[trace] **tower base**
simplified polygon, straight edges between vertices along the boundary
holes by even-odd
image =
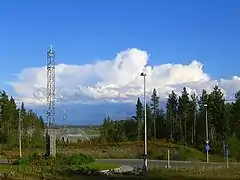
[[[56,138],[55,129],[48,129],[46,133],[46,151],[45,156],[47,157],[52,156],[56,156]]]

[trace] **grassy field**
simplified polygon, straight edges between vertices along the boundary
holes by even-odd
[[[108,163],[96,162],[92,162],[94,163],[90,163],[86,165],[82,165],[85,167],[87,167],[95,169],[104,170],[113,169],[121,167],[121,165],[120,164]],[[0,164],[0,172],[7,172],[12,169],[18,168],[20,166],[16,165]]]
[[[206,169],[202,168],[186,169],[154,169],[149,171],[146,177],[146,179],[171,180],[203,180],[207,179],[208,180],[220,180],[218,179],[227,180],[235,180],[240,179],[240,167],[234,167],[236,168],[222,169]],[[143,179],[143,177],[141,176],[134,176],[128,175],[126,176],[120,175],[113,177],[108,177],[108,179]],[[96,180],[107,178],[105,177],[90,177],[83,176],[79,177],[70,177],[69,180],[86,179]]]
[[[240,179],[240,167],[229,168],[213,169],[207,169],[203,167],[199,168],[185,169],[156,169],[151,171],[149,175],[150,177],[154,177],[170,179],[221,179],[228,180],[233,179],[235,180]]]
[[[105,143],[101,144],[91,143],[88,141],[84,142],[76,143],[71,143],[63,145],[58,146],[57,149],[58,152],[69,155],[74,154],[81,154],[90,155],[96,158],[129,158],[133,159],[138,158],[143,158],[143,142],[139,141],[140,142],[113,143]],[[186,147],[182,145],[179,145],[168,142],[162,141],[158,141],[154,142],[150,141],[148,143],[148,156],[150,159],[165,160],[167,159],[167,151],[170,150],[171,160],[182,160],[201,161],[205,161],[205,157],[206,157],[205,153],[193,148]],[[1,156],[6,158],[11,159],[19,156],[18,150],[3,150]],[[44,149],[36,149],[27,148],[22,151],[23,155],[29,155],[35,153],[44,153]],[[220,162],[224,161],[223,157],[216,156],[210,154],[210,162]]]
[[[91,136],[92,135],[100,135],[99,129],[97,128],[83,128],[83,130],[86,134],[87,135]]]
[[[234,167],[236,168],[222,169],[209,169],[209,170],[204,168],[184,169],[153,169],[148,172],[146,176],[146,179],[170,180],[202,180],[206,179],[211,180],[220,180],[218,179],[227,180],[235,180],[240,179],[240,167]],[[111,177],[97,176],[91,176],[75,175],[71,175],[66,177],[66,176],[62,177],[60,176],[56,177],[56,179],[73,180],[81,179],[82,180],[89,180],[110,179],[143,179],[142,175],[138,176],[130,175],[116,175]],[[3,167],[1,164],[0,169],[1,170],[5,170],[7,173],[7,170],[12,169],[17,167],[12,167],[8,168],[7,166]],[[30,180],[33,178],[29,177],[31,178],[24,178]],[[93,167],[97,166],[99,165],[94,164]]]
[[[86,143],[70,144],[64,147],[59,148],[59,151],[65,154],[76,154],[81,153],[92,156],[95,158],[142,158],[143,152],[143,142],[140,141],[138,142],[115,143],[109,144],[111,143],[105,144],[94,144]],[[159,141],[155,142],[149,141],[148,146],[148,156],[150,159],[167,160],[167,152],[169,149],[171,156],[171,160],[184,160],[201,161],[205,161],[205,157],[206,157],[205,153],[193,148],[186,147],[182,145],[179,145],[168,142],[163,141]],[[223,157],[213,156],[210,155],[210,161],[214,161],[216,162],[223,161]]]

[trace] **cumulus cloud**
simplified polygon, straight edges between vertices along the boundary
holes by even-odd
[[[226,96],[230,97],[238,90],[240,89],[240,77],[235,76],[230,79],[223,79],[215,80],[203,71],[203,64],[197,60],[193,60],[190,64],[163,64],[152,66],[148,66],[149,54],[145,51],[134,48],[120,52],[116,56],[114,60],[100,60],[90,64],[81,65],[61,64],[56,65],[56,101],[62,103],[100,103],[104,101],[113,102],[135,102],[137,97],[143,95],[143,77],[139,76],[142,71],[147,73],[146,81],[147,93],[151,93],[154,87],[156,88],[159,94],[161,99],[165,99],[172,90],[176,90],[177,94],[181,92],[183,87],[186,86],[189,93],[194,92],[200,95],[203,88],[208,91],[212,90],[213,86],[217,85],[221,87]],[[18,95],[20,100],[28,104],[37,105],[46,103],[46,83],[47,85],[46,67],[40,67],[36,68],[26,68],[16,75],[16,81],[10,83],[15,91]]]

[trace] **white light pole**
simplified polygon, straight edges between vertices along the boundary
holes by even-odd
[[[2,121],[2,103],[0,101],[0,121]],[[2,150],[2,145],[0,145],[0,150]]]
[[[209,148],[210,150],[209,144],[208,129],[208,117],[207,108],[207,104],[204,104],[205,109],[205,113],[206,127],[206,148],[205,146],[206,152],[206,161],[208,164],[209,160]]]
[[[144,80],[144,163],[143,170],[146,171],[148,170],[147,153],[147,120],[146,116],[147,118],[146,107],[146,73],[141,73],[140,76],[143,76]]]
[[[19,156],[22,157],[22,133],[21,130],[22,132],[21,123],[22,118],[21,115],[21,108],[19,108]]]

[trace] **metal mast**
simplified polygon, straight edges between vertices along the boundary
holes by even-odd
[[[55,52],[52,47],[51,45],[50,48],[47,53],[47,114],[48,132],[48,138],[47,136],[48,146],[49,146],[47,152],[48,155],[56,155],[56,135],[54,127],[55,125],[55,63],[56,65],[55,58]]]

